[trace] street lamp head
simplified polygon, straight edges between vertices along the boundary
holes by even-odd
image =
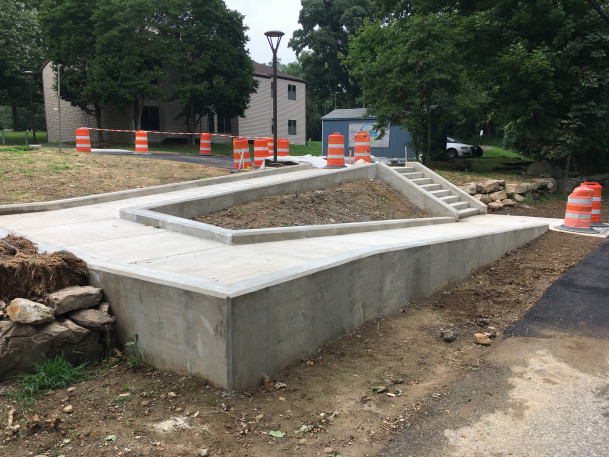
[[[267,38],[268,41],[271,48],[274,53],[276,52],[279,46],[281,39],[281,37],[285,35],[284,33],[285,32],[273,30],[275,31],[268,31],[264,33]],[[273,40],[275,38],[276,38],[276,42],[274,45]]]

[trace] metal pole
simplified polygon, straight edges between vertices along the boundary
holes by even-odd
[[[35,122],[34,118],[33,103],[32,91],[31,80],[31,72],[28,73],[29,92],[30,104],[30,108],[31,126],[33,134],[33,143],[37,145],[36,135]]]
[[[277,146],[278,132],[277,109],[277,57],[276,48],[274,48],[273,51],[273,106],[274,140],[274,157],[273,159],[276,164],[277,161]]]
[[[58,107],[59,129],[59,151],[62,152],[62,136],[61,115],[61,104],[60,77],[60,69],[61,65],[59,63],[57,66],[57,77],[58,99]]]
[[[278,132],[277,109],[277,51],[282,37],[284,33],[280,31],[267,31],[265,34],[273,52],[273,124],[274,152],[273,161],[277,164],[277,146]],[[276,44],[273,43],[273,38],[277,38]]]

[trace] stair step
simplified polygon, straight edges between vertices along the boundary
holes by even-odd
[[[406,178],[411,179],[424,178],[424,173],[420,172],[409,172],[407,173],[402,173]]]
[[[406,166],[402,168],[395,168],[395,169],[397,172],[402,174],[407,173],[415,172],[415,168],[413,167],[408,167]]]
[[[441,185],[439,184],[425,184],[420,186],[423,189],[427,191],[433,191],[441,189]]]
[[[451,203],[451,204],[459,201],[459,196],[449,195],[447,196],[440,197],[440,201],[441,200],[446,203]]]
[[[460,201],[455,203],[449,203],[451,204],[449,205],[458,210],[465,209],[469,207],[469,203]]]
[[[478,208],[465,208],[467,209],[462,209],[458,211],[459,215],[460,220],[461,219],[465,217],[472,216],[480,213]]]
[[[411,179],[411,183],[412,182],[418,185],[432,184],[433,182],[434,181],[430,178],[417,178],[415,179]]]
[[[450,191],[445,189],[440,189],[442,190],[436,190],[429,192],[433,195],[438,198],[440,198],[451,195],[450,194]]]

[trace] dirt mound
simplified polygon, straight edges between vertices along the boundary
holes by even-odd
[[[88,274],[86,263],[69,252],[61,251],[48,254],[39,254],[36,244],[24,238],[11,235],[0,239],[0,300],[7,302],[18,297],[26,298],[42,296],[50,292],[71,286],[88,284]]]
[[[194,220],[233,230],[312,225],[404,219],[428,217],[425,213],[408,201],[403,195],[384,183],[370,179],[370,180],[344,183],[334,187],[318,189],[306,192],[268,197],[241,205],[233,206],[216,212],[193,217]]]

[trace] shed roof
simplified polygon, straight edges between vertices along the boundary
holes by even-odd
[[[349,120],[356,119],[377,119],[373,116],[367,116],[367,108],[357,108],[353,109],[336,109],[322,117],[322,120],[326,120],[349,119]]]

